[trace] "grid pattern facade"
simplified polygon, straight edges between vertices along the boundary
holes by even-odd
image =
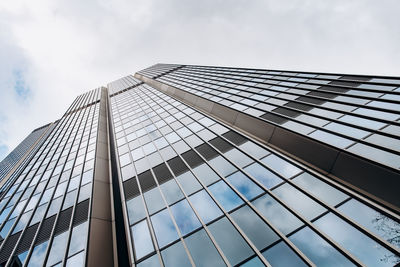
[[[290,266],[305,265],[340,265],[347,266],[360,264],[390,266],[399,261],[399,244],[395,232],[400,226],[396,215],[371,203],[364,198],[321,175],[261,144],[253,141],[185,104],[147,85],[140,85],[110,99],[118,156],[123,200],[130,255],[134,264],[138,266],[238,266],[280,265],[282,261]],[[378,230],[385,228],[378,225],[382,222],[394,231]]]
[[[169,65],[159,64],[138,73],[219,103],[239,111],[281,126],[333,146],[380,163],[395,169],[400,170],[400,79],[390,78],[379,78],[350,75],[332,75],[308,73],[260,70],[216,67],[190,66],[182,66],[171,65],[176,69],[170,72],[165,71]]]
[[[0,260],[1,266],[61,266],[83,266],[85,262],[86,237],[88,230],[88,216],[92,187],[93,172],[96,143],[98,114],[99,104],[97,100],[101,91],[97,89],[78,97],[65,115],[57,124],[29,162],[20,172],[17,179],[11,184],[5,184],[1,190],[5,192],[0,201],[0,217],[1,231]]]
[[[124,77],[115,81],[110,83],[107,85],[108,93],[111,96],[113,96],[117,94],[121,93],[125,91],[133,88],[137,86],[138,85],[142,84],[142,82],[131,75]]]
[[[325,146],[348,153],[371,164],[373,181],[370,186],[384,188],[386,183],[399,178],[400,156],[400,78],[262,70],[168,64],[158,64],[134,74],[127,76],[77,97],[61,119],[50,125],[42,138],[0,185],[0,266],[68,266],[161,266],[392,266],[400,263],[400,221],[398,199],[395,186],[381,191],[397,200],[392,202],[380,201],[381,195],[367,194],[355,185],[309,161],[286,149],[294,145],[293,140],[283,138],[286,148],[261,137],[273,136],[268,125],[272,125],[277,136],[279,128]],[[324,150],[313,150],[313,157],[323,157]],[[382,167],[385,175],[376,175]]]
[[[39,128],[35,130],[31,133],[9,154],[0,162],[0,181],[12,170],[23,157],[32,147],[45,132],[46,132],[48,125]]]

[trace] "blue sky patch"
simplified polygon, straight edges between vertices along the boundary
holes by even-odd
[[[14,89],[18,96],[23,99],[26,100],[30,94],[30,92],[31,92],[29,87],[26,83],[23,75],[23,71],[19,70],[15,70],[13,73],[15,80]]]

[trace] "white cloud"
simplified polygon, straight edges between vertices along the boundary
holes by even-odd
[[[26,0],[0,1],[0,124],[0,144],[13,148],[34,128],[59,118],[77,95],[158,62],[191,64],[222,65],[265,68],[391,75],[400,75],[400,29],[398,25],[399,1],[375,1],[371,0],[337,1],[297,0],[279,1],[245,0],[224,1],[218,0],[190,1],[174,0],[122,1],[38,0],[33,2]],[[12,90],[16,80],[12,73],[20,69],[31,94],[27,101],[21,102]]]

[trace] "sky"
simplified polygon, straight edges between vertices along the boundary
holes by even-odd
[[[233,0],[229,1],[213,0],[147,0],[143,1],[129,0],[0,0],[0,161],[34,129],[60,118],[75,98],[80,94],[157,63],[171,63],[209,65],[309,71],[400,76],[400,0],[332,0],[328,1],[314,0]]]

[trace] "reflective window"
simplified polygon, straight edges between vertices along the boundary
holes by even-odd
[[[209,161],[210,165],[218,171],[222,176],[226,176],[234,172],[236,169],[234,166],[221,156],[217,156],[217,157]]]
[[[315,225],[323,231],[329,236],[368,266],[392,266],[398,262],[400,258],[389,251],[365,235],[361,233],[332,213],[329,213],[315,221]]]
[[[314,218],[326,210],[326,209],[310,198],[304,194],[297,190],[292,186],[286,183],[280,186],[273,191],[279,198],[291,207],[296,211],[309,220]]]
[[[146,214],[144,206],[142,201],[141,196],[138,196],[134,198],[129,200],[126,202],[128,215],[130,224],[136,223],[138,221],[146,217]]]
[[[165,136],[166,138],[171,144],[176,142],[176,141],[180,140],[180,137],[174,132],[171,133]]]
[[[318,130],[313,132],[308,136],[310,136],[322,142],[330,144],[339,148],[346,148],[350,145],[354,143],[354,142],[348,139],[329,133],[324,131]]]
[[[355,153],[362,156],[370,159],[374,161],[379,162],[397,169],[400,165],[400,156],[383,150],[359,143],[358,143],[348,148],[348,151]]]
[[[304,224],[301,221],[269,195],[266,194],[253,201],[254,206],[256,207],[259,212],[284,234],[288,234],[299,227]]]
[[[39,206],[36,210],[34,215],[31,221],[30,225],[32,225],[38,222],[42,219],[47,207],[47,205],[41,205],[43,206]]]
[[[283,241],[282,241],[270,248],[264,252],[263,251],[263,255],[272,266],[290,267],[293,266],[307,266],[302,260],[302,259],[297,256]]]
[[[230,183],[241,193],[248,199],[250,200],[262,193],[264,192],[264,191],[241,172],[239,171],[227,177],[228,182]]]
[[[269,156],[262,159],[261,161],[267,165],[270,168],[281,175],[287,178],[290,178],[297,174],[301,172],[301,170],[295,166],[275,155],[269,155]]]
[[[50,266],[59,262],[63,259],[64,255],[65,248],[67,244],[67,241],[69,232],[67,231],[55,237],[51,246],[50,252],[48,257],[47,260],[46,266]]]
[[[214,266],[226,266],[224,262],[204,230],[203,229],[185,238],[185,241],[193,260],[197,266],[205,267]]]
[[[142,146],[143,149],[146,155],[148,155],[156,151],[157,150],[155,146],[154,147],[153,143],[149,142],[151,143],[147,143],[147,144]]]
[[[235,148],[232,149],[224,153],[227,158],[239,166],[239,167],[243,167],[248,165],[253,162],[253,160],[242,152]]]
[[[67,259],[66,267],[77,267],[84,266],[85,264],[85,253],[83,252],[81,252]]]
[[[278,184],[283,181],[283,180],[258,163],[254,163],[249,166],[243,169],[257,180],[262,183],[265,187],[270,188]]]
[[[207,223],[221,215],[223,215],[221,211],[204,189],[201,191],[189,197],[190,200],[196,211],[205,223]]]
[[[24,264],[29,251],[30,250],[26,251],[17,255],[18,259],[21,263],[22,264]]]
[[[136,258],[141,258],[146,255],[153,251],[154,249],[150,234],[146,220],[143,221],[135,225],[131,228],[132,232],[133,239]]]
[[[51,195],[53,192],[53,190],[54,188],[50,189],[47,189],[44,193],[41,200],[40,201],[39,205],[40,203],[40,205],[49,201],[51,197]]]
[[[232,265],[236,265],[237,264],[249,257],[254,253],[238,232],[228,220],[225,216],[209,226],[209,229],[216,240],[219,246]]]
[[[247,206],[245,206],[235,211],[231,215],[232,217],[239,226],[250,239],[259,250],[264,248],[269,245],[278,240],[279,238],[258,216],[258,215]]]
[[[24,228],[31,216],[32,212],[33,211],[29,211],[29,212],[24,213],[20,218],[18,222],[13,231],[13,234],[16,233]]]
[[[56,199],[53,199],[50,205],[50,207],[48,211],[46,216],[47,218],[57,213],[59,210],[62,203],[62,197],[60,197]]]
[[[171,206],[171,211],[180,230],[183,236],[184,235],[185,235],[192,231],[201,226],[201,224],[200,223],[186,199],[183,200]]]
[[[400,248],[399,232],[400,234],[400,224],[397,222],[369,207],[354,199],[352,199],[341,205],[338,209],[343,213],[371,231],[379,235],[384,239],[396,246]]]
[[[165,207],[165,204],[163,200],[158,187],[156,187],[144,193],[144,197],[146,202],[149,213],[152,214],[161,209]]]
[[[338,190],[324,182],[309,174],[305,172],[300,175],[294,178],[293,181],[295,184],[306,190],[315,196],[333,206],[345,200],[348,196],[344,193]]]
[[[74,191],[67,193],[66,197],[65,198],[64,203],[62,208],[63,210],[73,206],[75,203],[75,199],[77,191],[78,190],[74,190]]]
[[[159,267],[161,266],[159,260],[157,253],[149,258],[137,264],[138,267]]]
[[[141,147],[138,148],[132,151],[131,152],[132,157],[134,161],[135,161],[143,157],[144,157],[144,155],[143,151]]]
[[[92,186],[91,182],[90,184],[87,184],[81,187],[79,194],[79,197],[78,202],[80,202],[86,199],[90,198],[91,194]]]
[[[363,138],[366,136],[370,134],[370,132],[365,131],[352,127],[337,123],[332,122],[327,125],[323,127],[326,128],[326,129],[352,137],[359,139]]]
[[[245,267],[261,267],[265,266],[262,262],[258,257],[256,257],[252,258],[252,259],[248,261],[243,264],[242,264],[238,266]]]
[[[187,195],[191,195],[190,194],[197,191],[203,187],[200,184],[193,175],[193,174],[189,172],[185,172],[177,177],[178,182],[180,183],[183,189]]]
[[[368,128],[375,130],[378,130],[384,126],[385,126],[385,124],[381,122],[374,121],[369,119],[361,118],[354,116],[348,115],[346,115],[338,119],[341,121]]]
[[[168,244],[177,239],[178,239],[178,235],[169,213],[167,209],[165,209],[160,212],[155,214],[156,215],[151,216],[151,219],[153,227],[159,246],[159,247],[163,247]]]
[[[220,179],[220,177],[206,164],[204,163],[200,165],[193,169],[193,171],[198,179],[204,183],[206,185],[208,185]]]
[[[354,266],[348,259],[330,245],[323,239],[309,228],[310,227],[305,227],[288,238],[294,243],[294,245],[299,248],[316,266]]]
[[[239,196],[230,188],[228,186],[224,181],[220,181],[210,186],[209,185],[209,189],[212,194],[216,199],[222,206],[226,211],[229,211],[235,208],[243,203],[243,200],[239,198]]]
[[[32,254],[30,258],[27,266],[32,267],[42,267],[48,243],[48,241],[34,247]]]
[[[160,185],[161,190],[163,193],[165,197],[168,204],[171,204],[183,198],[184,196],[174,179],[172,179]]]
[[[178,242],[168,247],[162,251],[161,252],[164,264],[165,267],[175,267],[177,266],[188,267],[192,266],[190,262],[187,254],[182,244],[182,242]]]
[[[81,250],[85,249],[86,245],[86,241],[87,231],[88,222],[86,222],[78,225],[73,228],[70,242],[68,256],[72,255]]]

